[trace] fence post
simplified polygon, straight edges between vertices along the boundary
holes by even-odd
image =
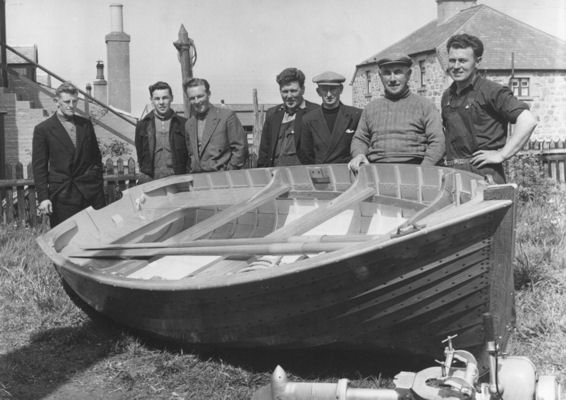
[[[118,182],[117,180],[118,186],[117,184],[116,200],[120,199],[122,196],[122,191],[126,189],[125,182],[124,177],[123,179],[124,173],[124,161],[120,156],[117,160],[117,166]]]
[[[133,176],[131,175],[135,176],[136,175],[136,163],[135,161],[131,156],[128,161],[128,175]],[[129,179],[128,182],[128,188],[135,186],[137,182],[135,177],[133,179]]]
[[[25,224],[27,219],[26,216],[26,198],[24,189],[24,185],[16,184],[17,202],[17,217],[20,223]],[[15,166],[16,180],[23,180],[24,176],[23,171],[23,165],[21,162],[17,162]]]
[[[111,203],[115,200],[114,198],[114,194],[115,182],[111,180],[107,180],[105,179],[106,184],[106,188],[107,204]],[[113,162],[109,157],[106,161],[106,174],[109,175],[113,175],[114,173],[114,166]]]
[[[5,196],[6,204],[6,216],[5,218],[6,224],[10,224],[13,221],[14,217],[13,191],[12,187],[7,188],[5,193],[6,197]],[[13,170],[13,164],[6,164],[5,175],[6,179],[15,179],[15,174]]]

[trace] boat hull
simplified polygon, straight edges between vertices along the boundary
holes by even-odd
[[[216,284],[213,279],[205,285],[192,285],[190,280],[179,282],[136,282],[110,277],[97,271],[67,263],[59,263],[57,269],[66,284],[91,309],[127,327],[159,337],[186,343],[232,347],[268,347],[285,348],[326,347],[380,349],[395,349],[416,354],[439,356],[440,342],[449,335],[458,334],[453,345],[482,355],[484,347],[483,313],[489,312],[494,315],[496,333],[504,347],[513,324],[513,284],[511,267],[513,246],[514,211],[512,202],[494,204],[458,218],[458,212],[451,212],[454,218],[394,237],[384,242],[357,244],[346,250],[320,256],[297,269],[293,264],[274,267],[271,274],[248,272],[226,286],[221,280]],[[487,187],[483,199],[495,201],[513,199],[514,191],[511,185]]]

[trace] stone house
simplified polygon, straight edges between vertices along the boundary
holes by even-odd
[[[530,105],[539,122],[531,140],[541,142],[564,142],[566,138],[566,42],[485,5],[477,4],[475,0],[436,0],[438,18],[409,35],[358,64],[352,81],[353,105],[364,107],[369,101],[382,95],[383,89],[378,74],[376,61],[386,54],[393,52],[407,53],[413,60],[411,88],[418,93],[432,100],[440,110],[440,99],[444,90],[452,83],[445,71],[447,66],[446,42],[455,33],[466,33],[478,36],[484,43],[485,48],[481,68],[486,77],[503,85],[510,86],[518,97]]]

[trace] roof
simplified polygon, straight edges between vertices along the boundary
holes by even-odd
[[[27,46],[13,46],[14,49],[26,57],[37,63],[38,61],[38,54],[36,45],[31,45]],[[29,64],[29,62],[23,59],[9,50],[6,50],[6,58],[7,64]]]
[[[439,26],[436,19],[401,40],[360,63],[357,67],[372,64],[385,55],[394,52],[401,52],[413,56],[420,53],[436,52],[444,65],[446,58],[446,42],[453,35],[457,33],[467,33],[477,36],[484,42],[485,48],[481,68],[494,70],[511,70],[512,60],[511,53],[514,53],[514,68],[524,70],[566,70],[566,42],[509,16],[486,5],[476,5],[461,11]]]

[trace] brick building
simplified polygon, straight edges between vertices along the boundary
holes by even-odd
[[[432,100],[440,109],[440,100],[442,93],[452,82],[445,72],[447,65],[446,41],[455,33],[466,33],[478,36],[484,42],[485,48],[481,68],[486,77],[503,85],[510,85],[517,96],[529,104],[539,122],[532,139],[541,142],[555,142],[566,140],[566,42],[515,19],[486,5],[476,4],[476,0],[436,0],[438,18],[417,30],[403,39],[358,64],[352,81],[353,105],[363,107],[372,99],[381,96],[383,91],[378,74],[376,61],[389,52],[402,52],[408,54],[414,61],[410,88]]]

